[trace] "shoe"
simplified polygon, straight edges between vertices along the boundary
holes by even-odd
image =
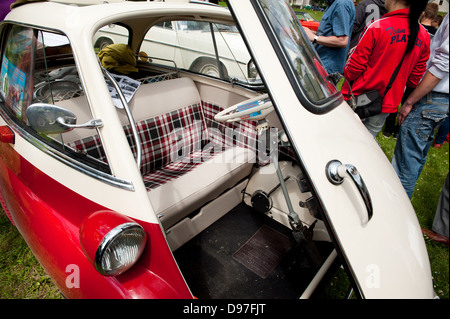
[[[443,245],[449,246],[449,238],[437,233],[433,232],[433,231],[422,228],[421,228],[423,235],[428,238],[435,242],[445,244]]]
[[[442,144],[435,144],[434,143],[433,148],[438,149],[439,149],[444,145]]]
[[[389,137],[394,134],[391,132],[383,131],[383,135],[388,138]]]

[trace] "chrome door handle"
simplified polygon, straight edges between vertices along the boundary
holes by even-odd
[[[362,197],[367,210],[368,216],[368,222],[373,217],[373,212],[372,201],[368,190],[363,180],[356,167],[350,164],[343,164],[337,160],[331,160],[327,165],[326,170],[326,174],[328,179],[331,183],[335,185],[339,185],[343,183],[345,177],[348,176],[351,178]]]
[[[75,128],[79,128],[94,129],[98,127],[102,127],[103,123],[101,119],[93,119],[83,124],[74,124],[66,122],[66,120],[62,117],[58,117],[56,120],[60,125],[67,129],[71,130]]]

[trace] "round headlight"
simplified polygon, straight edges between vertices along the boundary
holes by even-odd
[[[118,275],[131,268],[137,262],[144,250],[147,239],[146,233],[140,225],[128,217],[112,211],[98,211],[87,216],[83,221],[80,228],[80,240],[81,246],[86,256],[98,272],[103,275],[110,276]]]
[[[112,229],[104,238],[99,246],[95,255],[95,267],[101,274],[111,276],[118,275],[129,269],[139,258],[144,250],[146,233],[138,223],[131,222],[120,225]]]

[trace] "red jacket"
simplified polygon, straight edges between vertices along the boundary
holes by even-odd
[[[356,96],[368,91],[377,89],[382,96],[395,69],[400,62],[405,52],[409,35],[409,28],[408,19],[409,9],[402,9],[388,13],[368,26],[361,36],[358,44],[348,60],[344,72],[344,76],[352,85],[352,93]],[[430,36],[424,27],[420,26],[419,33],[413,50],[405,58],[397,76],[391,88],[383,100],[383,113],[396,113],[401,101],[406,84],[413,89],[417,86],[426,70],[426,65],[430,52]],[[341,91],[346,99],[349,99],[348,85],[345,83]]]

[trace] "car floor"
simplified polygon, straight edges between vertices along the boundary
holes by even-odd
[[[212,298],[234,299],[239,298],[298,298],[307,286],[317,271],[318,267],[313,267],[301,246],[296,243],[289,229],[263,214],[257,212],[250,207],[242,203],[235,208],[211,226],[174,252],[175,258],[194,296],[201,299]],[[331,243],[315,242],[324,261],[333,248]]]

